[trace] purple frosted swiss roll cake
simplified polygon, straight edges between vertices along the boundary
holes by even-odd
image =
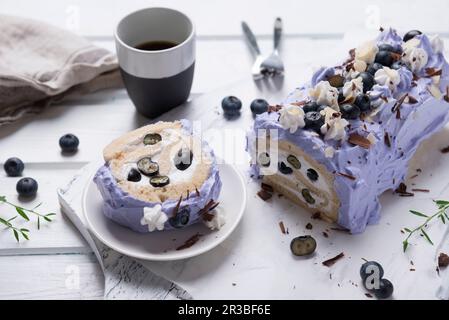
[[[192,134],[191,124],[186,120],[171,122],[160,122],[140,128],[126,134],[110,143],[103,151],[105,163],[98,171],[94,178],[104,200],[103,213],[112,220],[135,231],[142,233],[183,228],[198,222],[202,221],[212,229],[219,229],[224,223],[224,217],[214,209],[218,204],[218,199],[221,188],[221,182],[214,153],[207,144]]]
[[[320,212],[322,218],[331,222],[335,222],[354,233],[363,232],[368,224],[378,223],[380,216],[379,197],[384,191],[397,188],[405,178],[409,161],[422,141],[441,129],[449,119],[449,67],[443,55],[443,41],[437,36],[429,37],[417,31],[408,32],[402,39],[395,30],[382,31],[376,40],[368,42],[351,51],[346,61],[334,67],[321,68],[313,76],[310,82],[292,92],[282,104],[257,117],[253,128],[248,136],[248,148],[252,157],[252,173],[291,200],[315,213]]]

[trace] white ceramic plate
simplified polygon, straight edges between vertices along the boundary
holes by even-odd
[[[246,204],[246,190],[242,177],[234,167],[223,163],[219,168],[223,186],[219,199],[220,204],[216,210],[221,210],[226,217],[226,224],[218,231],[212,231],[201,223],[190,226],[184,229],[143,234],[139,234],[108,219],[102,214],[102,198],[94,182],[90,179],[83,196],[83,211],[90,231],[103,243],[113,249],[128,256],[144,260],[163,261],[179,260],[196,256],[206,252],[217,246],[229,236],[238,224],[243,214]],[[201,234],[199,241],[189,248],[177,250],[185,241],[198,233]]]

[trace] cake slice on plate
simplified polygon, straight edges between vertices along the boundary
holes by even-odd
[[[190,122],[183,120],[172,122],[160,122],[140,128],[126,134],[109,144],[104,150],[105,165],[100,168],[94,178],[104,200],[103,213],[109,218],[122,225],[141,233],[183,228],[198,222],[202,221],[212,229],[219,229],[224,223],[224,216],[214,210],[217,206],[221,187],[221,182],[215,157],[213,152],[208,145],[193,134]]]
[[[308,83],[292,92],[282,104],[257,117],[253,128],[248,136],[248,149],[251,153],[253,174],[293,201],[315,213],[319,212],[323,219],[337,223],[354,233],[363,232],[368,224],[378,223],[380,216],[379,196],[386,190],[396,190],[405,178],[409,161],[422,141],[441,129],[449,119],[449,67],[443,55],[443,42],[438,36],[430,37],[413,30],[401,38],[394,29],[381,31],[377,39],[350,51],[349,56],[344,62],[336,66],[319,69]]]

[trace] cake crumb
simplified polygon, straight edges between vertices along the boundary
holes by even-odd
[[[261,190],[256,194],[264,201],[266,201],[272,198],[272,194],[262,189],[263,190]]]
[[[281,231],[283,234],[287,234],[287,232],[284,224],[283,221],[281,221],[279,222],[279,226],[281,230]]]
[[[445,267],[449,266],[449,257],[448,255],[444,253],[440,253],[439,257],[438,258],[438,267],[441,268],[447,268]]]
[[[332,258],[322,262],[323,265],[327,267],[329,267],[333,266],[336,262],[344,257],[344,253],[342,252],[336,256]]]

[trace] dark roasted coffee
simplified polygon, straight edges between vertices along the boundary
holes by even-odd
[[[148,51],[157,51],[169,49],[174,47],[178,45],[177,43],[169,41],[161,40],[159,41],[148,41],[135,46],[136,49]]]

